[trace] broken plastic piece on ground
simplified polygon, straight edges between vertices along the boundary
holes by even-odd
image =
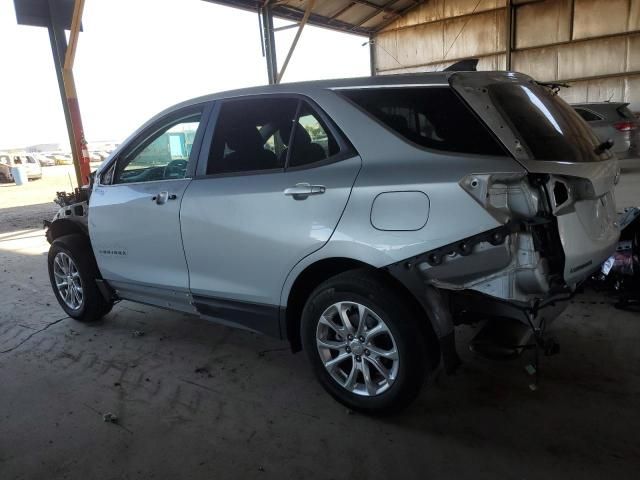
[[[528,375],[535,375],[536,373],[536,367],[531,364],[529,364],[525,366],[525,370]]]
[[[103,421],[105,422],[117,424],[118,422],[118,416],[110,412],[107,413],[103,414]]]
[[[145,332],[143,331],[138,330],[134,330],[132,333],[133,336],[136,337],[140,337],[145,335]]]

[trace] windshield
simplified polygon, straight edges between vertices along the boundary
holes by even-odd
[[[511,84],[504,83],[490,85],[488,88],[490,97],[534,159],[546,161],[591,162],[602,158],[594,152],[599,142],[589,126],[568,104],[556,95],[552,95],[545,87],[533,84]]]

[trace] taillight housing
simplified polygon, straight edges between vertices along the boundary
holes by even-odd
[[[638,126],[635,122],[631,121],[619,121],[621,122],[616,122],[613,126],[619,131],[623,132],[632,131],[638,128]]]

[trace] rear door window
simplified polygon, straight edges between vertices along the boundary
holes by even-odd
[[[498,156],[507,155],[505,150],[491,132],[465,103],[448,87],[414,87],[390,88],[349,89],[341,90],[341,93],[378,120],[405,139],[421,147],[450,152]]]
[[[340,149],[336,140],[329,129],[319,116],[306,102],[302,102],[298,114],[291,137],[287,142],[291,144],[287,167],[296,167],[310,164],[327,159],[338,154]]]
[[[242,98],[225,100],[222,104],[216,123],[213,140],[207,165],[207,174],[226,174],[283,169],[286,161],[289,140],[298,104],[298,99],[276,97]]]

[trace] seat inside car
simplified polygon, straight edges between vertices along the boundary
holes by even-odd
[[[295,121],[295,131],[293,141],[293,145],[292,155],[289,161],[289,166],[294,166],[311,163],[325,159],[326,155],[324,150],[320,145],[313,143],[310,135],[306,129],[299,123]],[[282,127],[280,134],[284,142],[289,142],[293,123]],[[279,160],[281,164],[284,164],[290,145],[286,145],[288,146],[281,152]]]
[[[245,171],[269,169],[278,167],[278,159],[274,153],[264,148],[264,141],[257,128],[250,124],[238,122],[225,129],[224,136],[227,148],[234,150],[223,157],[220,165],[215,166],[216,172],[224,172]]]

